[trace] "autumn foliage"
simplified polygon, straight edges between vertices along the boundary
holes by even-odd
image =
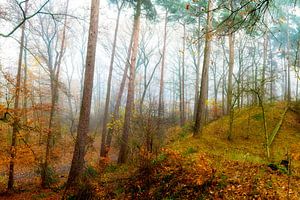
[[[200,196],[207,191],[213,180],[215,172],[204,155],[199,156],[198,161],[192,161],[184,157],[177,152],[169,149],[164,149],[159,156],[155,156],[145,151],[141,151],[140,156],[139,165],[136,171],[131,175],[129,179],[117,187],[124,188],[123,198],[128,199],[164,199],[169,198],[192,199]],[[115,198],[112,192],[107,194],[106,198]]]

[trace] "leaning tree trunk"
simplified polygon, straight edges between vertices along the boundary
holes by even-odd
[[[25,22],[22,26],[19,54],[18,63],[18,67],[16,79],[15,93],[14,110],[14,117],[13,128],[11,144],[10,155],[9,171],[8,184],[8,188],[7,186],[8,191],[12,190],[14,186],[14,165],[16,154],[16,143],[17,139],[18,129],[20,118],[18,110],[19,108],[20,95],[21,79],[22,62],[23,56],[23,52],[25,36]],[[28,3],[26,0],[25,5],[25,14],[27,13]]]
[[[102,135],[101,142],[100,157],[106,157],[108,149],[107,148],[105,143],[106,141],[107,129],[107,125],[109,112],[109,108],[111,92],[111,88],[112,76],[114,61],[116,49],[117,40],[119,25],[120,16],[121,12],[121,9],[119,9],[118,12],[117,17],[115,30],[111,57],[109,70],[109,74],[107,82],[106,101],[105,100],[104,116],[103,120]]]
[[[114,108],[113,116],[113,120],[118,120],[120,116],[119,117],[119,112],[122,98],[125,87],[126,82],[128,75],[127,77],[128,70],[130,66],[130,62],[129,60],[131,56],[132,45],[133,41],[133,29],[132,33],[131,38],[128,49],[127,54],[126,60],[125,67],[122,78],[116,101]],[[107,149],[105,157],[107,157],[107,155],[110,149],[112,140],[113,128],[110,128],[108,131],[107,135],[106,144],[106,149]]]
[[[208,88],[208,74],[210,62],[211,47],[212,33],[212,0],[209,0],[208,3],[207,24],[207,26],[205,36],[205,43],[204,56],[202,74],[201,84],[200,95],[197,110],[196,121],[195,119],[194,136],[195,136],[202,133],[203,128],[205,124],[206,116],[205,118],[206,112],[206,104]]]
[[[67,183],[67,187],[74,186],[78,186],[79,180],[83,177],[81,177],[84,167],[84,158],[86,151],[87,140],[87,136],[89,129],[90,114],[92,95],[94,74],[95,62],[96,49],[97,43],[98,30],[99,12],[99,8],[100,0],[92,0],[91,5],[90,22],[87,51],[86,60],[86,66],[84,80],[83,94],[79,119],[77,135],[73,157],[68,179]]]
[[[128,140],[130,129],[131,115],[132,115],[134,100],[134,92],[135,72],[135,68],[139,42],[140,23],[141,7],[141,0],[137,0],[136,8],[136,12],[134,18],[133,44],[130,66],[130,74],[129,78],[128,89],[127,100],[125,110],[125,115],[123,131],[121,141],[121,145],[119,153],[118,162],[119,163],[125,163],[127,159],[127,152]]]

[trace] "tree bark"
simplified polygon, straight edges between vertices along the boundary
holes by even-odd
[[[16,79],[15,93],[14,110],[14,119],[13,126],[12,139],[10,151],[9,175],[8,180],[8,188],[7,186],[8,192],[12,190],[14,186],[14,165],[16,154],[16,147],[17,145],[16,140],[17,142],[18,127],[20,119],[19,113],[18,109],[19,109],[20,94],[21,86],[21,75],[22,63],[24,47],[25,33],[25,21],[22,26],[21,33],[20,45],[18,63],[18,67]],[[27,13],[28,5],[28,1],[26,1],[25,4],[25,14]]]
[[[194,112],[194,120],[196,120],[197,110],[197,103],[199,100],[199,90],[200,74],[200,64],[201,54],[200,56],[201,46],[200,40],[201,36],[200,34],[201,24],[201,19],[199,15],[198,21],[198,25],[197,46],[197,61],[196,72],[195,77],[196,75],[195,88],[195,95]]]
[[[268,35],[266,32],[264,35],[263,41],[264,39],[263,44],[263,65],[261,81],[261,87],[260,89],[261,93],[261,97],[264,102],[265,96],[265,87],[266,77],[265,77],[267,65],[267,59],[268,43]]]
[[[181,78],[180,83],[181,81],[180,87],[181,85],[180,100],[180,108],[181,106],[180,115],[180,125],[182,126],[184,125],[186,120],[185,111],[185,55],[186,37],[186,25],[184,21],[183,26],[183,41],[182,58],[181,76]]]
[[[164,32],[163,44],[162,55],[162,59],[160,75],[160,81],[159,92],[159,96],[158,115],[158,125],[159,139],[162,139],[162,132],[160,129],[161,121],[163,120],[164,116],[164,77],[165,65],[166,49],[167,31],[168,15],[168,11],[165,12]]]
[[[138,51],[139,41],[140,23],[141,7],[141,0],[137,0],[135,16],[134,17],[134,22],[133,41],[132,52],[130,66],[130,74],[129,78],[128,89],[127,100],[125,110],[125,117],[123,131],[122,135],[120,151],[119,152],[118,163],[125,163],[127,159],[127,152],[128,140],[130,129],[130,124],[131,120],[132,112],[134,108],[134,92],[135,72],[135,68],[137,55]]]
[[[67,26],[67,17],[69,2],[69,0],[67,1],[66,10],[66,14],[64,20],[64,24],[60,49],[58,58],[55,69],[50,71],[51,93],[51,106],[49,122],[47,138],[46,147],[45,161],[42,167],[41,182],[42,187],[48,187],[47,180],[46,180],[48,176],[48,167],[50,160],[50,155],[51,147],[52,147],[54,143],[53,138],[54,118],[56,109],[56,106],[58,102],[58,94],[59,78],[62,59],[65,51],[66,30]],[[52,141],[52,146],[51,144]]]
[[[71,186],[77,186],[79,180],[84,169],[84,162],[85,162],[84,158],[86,151],[87,140],[87,136],[89,129],[90,114],[93,84],[95,63],[95,59],[97,42],[98,30],[99,12],[99,8],[100,0],[92,0],[91,4],[90,23],[88,41],[88,45],[86,59],[86,66],[84,80],[83,96],[82,98],[81,107],[78,126],[77,131],[77,135],[73,157],[68,179],[67,184],[67,188]]]
[[[210,62],[211,50],[212,30],[212,7],[213,3],[212,0],[209,0],[208,3],[207,21],[207,25],[205,37],[205,43],[204,56],[202,73],[201,84],[200,95],[197,109],[197,113],[195,123],[194,132],[194,136],[201,134],[202,134],[203,129],[205,124],[206,106],[208,87],[208,74]]]
[[[117,40],[119,25],[121,11],[121,7],[120,9],[118,8],[117,18],[116,23],[114,37],[112,49],[111,58],[110,62],[109,73],[107,83],[106,99],[105,103],[104,114],[102,130],[101,145],[100,153],[100,157],[106,157],[107,153],[108,150],[106,145],[107,125],[108,120],[109,116],[109,108],[111,92],[111,88],[112,76],[114,61],[116,49]]]
[[[290,48],[290,40],[289,25],[290,25],[289,22],[289,18],[288,16],[287,25],[287,63],[288,61],[287,66],[287,100],[289,104],[291,101],[291,82],[290,73],[291,67],[292,61],[291,63]]]
[[[234,107],[233,102],[233,80],[232,82],[233,77],[234,59],[234,37],[233,33],[230,33],[228,37],[229,41],[229,64],[228,79],[228,83],[227,102],[227,114],[231,115],[230,116],[229,124],[229,128],[228,139],[231,140],[232,138],[233,120],[234,113],[233,112]]]
[[[130,66],[130,62],[131,52],[132,48],[134,27],[133,28],[130,41],[129,44],[126,60],[125,67],[122,78],[116,101],[113,114],[113,119],[115,120],[119,119],[119,112],[121,104],[122,97],[124,92],[125,86],[126,83],[128,70]],[[113,134],[112,136],[114,130],[109,128],[106,141],[106,146],[107,150],[106,153],[107,155],[109,151],[111,146],[112,138]],[[107,157],[107,156],[108,155],[104,156]]]

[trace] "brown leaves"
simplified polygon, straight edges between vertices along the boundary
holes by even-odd
[[[164,149],[161,155],[150,159],[142,165],[141,165],[139,169],[132,177],[129,182],[125,185],[126,193],[133,195],[129,198],[148,199],[160,199],[169,198],[192,199],[199,197],[208,187],[213,179],[215,171],[211,168],[205,156],[201,156],[195,161],[191,161],[190,159],[182,157],[178,152],[168,149]]]

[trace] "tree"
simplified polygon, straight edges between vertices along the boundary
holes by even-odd
[[[37,10],[35,10],[32,14],[28,15],[27,14],[27,9],[29,8],[23,8],[22,4],[26,3],[27,5],[28,1],[25,1],[17,2],[17,5],[19,9],[19,11],[18,11],[22,17],[19,22],[18,21],[16,25],[12,26],[14,27],[7,33],[0,33],[0,36],[3,37],[9,37],[13,34],[20,28],[21,28],[26,21],[30,19],[39,14],[47,14],[51,15],[52,14],[44,11],[43,10],[45,7],[50,1],[51,0],[46,0],[44,3],[39,6]],[[6,18],[4,17],[0,15],[0,17]]]
[[[166,56],[167,36],[167,32],[168,14],[168,10],[165,11],[164,28],[163,44],[162,53],[162,59],[160,73],[160,77],[159,92],[159,96],[158,115],[158,124],[159,138],[162,139],[162,134],[160,129],[160,125],[162,120],[164,116],[164,83],[165,65]]]
[[[142,2],[141,0],[137,0],[135,10],[133,30],[133,40],[131,57],[130,62],[130,73],[129,78],[128,89],[127,100],[125,110],[125,117],[123,131],[121,141],[122,141],[119,153],[118,162],[119,163],[125,163],[127,158],[127,150],[128,140],[130,128],[130,124],[133,107],[134,95],[134,90],[135,72],[136,58],[137,58],[139,39],[140,26],[140,22],[141,10]]]
[[[150,0],[137,0],[135,6],[135,10],[133,26],[133,40],[131,57],[130,62],[130,71],[128,87],[127,98],[125,110],[125,116],[122,136],[121,139],[121,145],[118,158],[118,163],[125,163],[127,158],[127,151],[128,139],[130,130],[130,126],[133,109],[134,99],[134,93],[135,71],[135,67],[137,58],[139,42],[140,22],[142,7],[147,11],[147,16],[150,17],[154,18],[156,14],[156,12],[154,8],[154,6]]]
[[[130,66],[130,61],[133,39],[134,34],[133,36],[134,26],[133,28],[129,45],[125,62],[125,66],[121,82],[117,95],[116,103],[115,103],[113,115],[113,120],[118,120],[120,116],[119,114],[121,103],[122,97],[125,87],[126,81],[128,77],[128,70]],[[112,140],[112,134],[114,130],[111,127],[108,131],[106,142],[106,158],[110,149]]]
[[[18,63],[18,67],[16,79],[15,92],[14,107],[15,113],[14,111],[15,116],[14,117],[13,128],[10,153],[9,174],[8,182],[8,186],[7,188],[9,191],[13,189],[14,185],[14,162],[16,155],[16,149],[17,133],[18,135],[20,117],[18,111],[19,107],[21,83],[21,74],[24,48],[25,32],[25,25],[23,22],[21,29],[21,34],[20,45]],[[28,1],[26,1],[25,4],[24,15],[26,15],[28,7]]]
[[[84,169],[84,158],[86,151],[87,140],[87,136],[89,129],[90,114],[93,84],[95,63],[96,50],[97,42],[98,30],[99,12],[99,8],[100,0],[92,0],[91,5],[90,22],[89,31],[87,51],[86,60],[86,66],[84,80],[83,96],[81,106],[78,126],[77,130],[77,134],[73,156],[71,167],[68,178],[67,184],[67,188],[71,186],[77,186],[78,182],[82,177],[82,173]]]
[[[107,126],[109,111],[110,98],[111,88],[112,76],[114,61],[116,48],[117,42],[118,31],[119,27],[120,15],[122,10],[124,6],[125,1],[123,0],[119,1],[116,1],[118,11],[117,14],[116,24],[115,29],[113,42],[111,56],[110,64],[109,69],[109,73],[107,83],[106,99],[105,101],[104,116],[103,120],[102,133],[101,144],[100,157],[106,157],[107,155],[106,145],[107,131]]]
[[[231,140],[232,138],[232,123],[234,115],[233,93],[233,77],[234,59],[234,35],[231,31],[228,36],[229,46],[229,61],[228,66],[229,64],[228,77],[228,82],[227,101],[227,114],[231,115],[230,116],[229,124],[229,128],[228,139]],[[229,3],[230,10],[233,11],[233,4],[232,0],[230,0]],[[229,21],[228,20],[229,24],[227,25],[232,26],[230,23],[235,23],[233,22],[235,21]]]
[[[213,4],[212,0],[208,0],[207,13],[207,25],[205,35],[205,43],[204,56],[202,74],[201,82],[201,86],[199,100],[197,108],[197,113],[195,123],[194,132],[194,136],[201,134],[205,123],[206,103],[207,99],[208,87],[208,73],[210,62],[211,46],[212,34],[212,18],[213,20],[212,11],[212,4]]]
[[[49,186],[48,180],[49,174],[50,151],[54,144],[54,137],[55,129],[59,129],[59,120],[55,119],[56,114],[59,95],[59,82],[61,67],[62,59],[65,52],[66,39],[67,19],[69,0],[66,3],[65,12],[61,40],[60,46],[58,47],[57,46],[59,38],[59,31],[55,21],[54,24],[53,31],[49,30],[49,25],[52,21],[52,18],[39,18],[40,20],[41,30],[40,34],[45,45],[46,49],[46,53],[43,53],[41,49],[39,49],[40,54],[43,59],[47,65],[47,68],[49,72],[50,84],[51,104],[46,142],[46,147],[45,160],[41,167],[41,175],[42,183],[41,183],[44,188]],[[56,41],[54,40],[56,37]]]

